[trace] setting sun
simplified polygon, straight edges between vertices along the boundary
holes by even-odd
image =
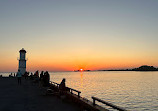
[[[80,71],[83,71],[83,69],[80,69]]]

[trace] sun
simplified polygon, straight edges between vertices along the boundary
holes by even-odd
[[[80,69],[80,71],[83,71],[83,69]]]

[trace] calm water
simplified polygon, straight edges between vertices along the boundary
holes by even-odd
[[[99,72],[54,72],[50,73],[51,77],[51,81],[53,81],[59,83],[61,82],[62,78],[66,78],[66,85],[82,92],[81,96],[85,97],[92,101],[91,96],[94,96],[115,104],[116,105],[123,107],[129,110],[136,111],[146,111],[144,110],[151,111],[158,111],[158,72],[136,72],[110,71],[101,72],[97,71]]]

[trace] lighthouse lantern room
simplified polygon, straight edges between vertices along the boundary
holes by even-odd
[[[19,68],[18,69],[20,70],[21,74],[24,74],[26,71],[26,61],[25,56],[26,52],[23,47],[19,52],[20,54],[19,64]]]

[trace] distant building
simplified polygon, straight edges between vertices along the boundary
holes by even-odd
[[[26,52],[23,47],[19,52],[20,54],[19,64],[19,68],[18,68],[23,75],[26,71],[26,60],[25,55],[26,57]]]

